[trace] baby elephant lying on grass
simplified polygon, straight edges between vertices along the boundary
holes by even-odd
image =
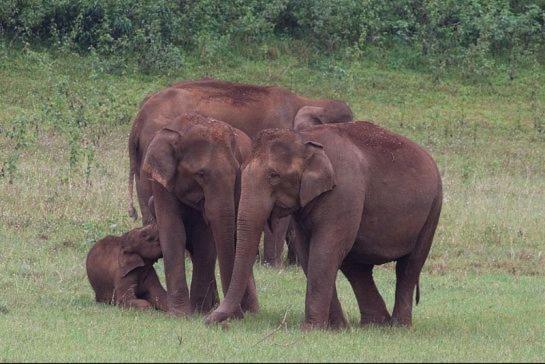
[[[100,302],[141,309],[153,307],[165,311],[167,310],[166,297],[166,292],[162,286],[152,265],[162,256],[156,224],[152,224],[141,228],[134,229],[120,237],[108,236],[97,242],[88,253],[86,263],[87,274],[91,285],[95,292],[96,301]]]

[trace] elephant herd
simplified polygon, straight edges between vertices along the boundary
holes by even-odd
[[[258,312],[259,306],[252,269],[263,231],[268,232],[266,247],[277,258],[289,225],[291,253],[302,267],[307,279],[304,329],[347,327],[347,322],[336,291],[336,278],[339,270],[346,276],[354,291],[361,314],[361,324],[411,325],[414,290],[419,301],[418,277],[429,252],[441,210],[442,198],[441,178],[435,162],[425,150],[408,139],[368,122],[354,122],[351,109],[344,101],[305,98],[281,87],[240,84],[210,79],[177,83],[146,98],[135,118],[129,138],[129,213],[136,219],[137,214],[132,202],[135,185],[144,227],[135,229],[120,237],[107,237],[95,244],[87,256],[87,272],[98,301],[139,308],[155,307],[178,317],[200,312],[207,315],[205,321],[210,324],[233,318],[242,318],[245,312]],[[373,280],[373,266],[396,260],[396,284],[394,309],[391,316]],[[152,264],[163,257],[167,290],[162,287]],[[192,279],[189,287],[186,279],[185,260],[186,250],[192,261]],[[220,302],[215,276],[216,259],[218,263],[224,299]]]

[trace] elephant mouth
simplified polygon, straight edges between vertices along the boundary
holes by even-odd
[[[296,208],[294,207],[288,207],[277,203],[273,208],[270,215],[269,219],[283,218],[295,212]]]
[[[204,210],[204,203],[205,201],[203,196],[201,199],[195,202],[194,201],[186,200],[183,201],[184,205],[185,205],[200,212],[203,212]]]

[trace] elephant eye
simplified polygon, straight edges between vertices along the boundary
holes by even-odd
[[[199,170],[195,173],[195,177],[196,176],[200,178],[203,178],[206,174],[206,172],[202,169],[200,170]]]
[[[276,184],[278,183],[280,178],[280,174],[275,170],[271,170],[268,175],[269,179],[269,180],[271,183],[272,184]]]

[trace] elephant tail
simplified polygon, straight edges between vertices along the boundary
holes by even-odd
[[[133,199],[134,179],[134,174],[132,170],[129,172],[128,189],[129,197],[128,212],[130,217],[135,221],[137,220],[138,216],[138,214],[134,206]]]
[[[133,198],[134,182],[135,177],[136,173],[138,146],[133,127],[133,128],[129,137],[128,149],[129,151],[129,159],[130,167],[129,165],[128,188],[128,210],[129,216],[133,218],[134,222],[138,219],[138,214],[134,206]]]
[[[418,305],[420,300],[420,296],[419,281],[417,281],[416,288],[416,295],[415,299],[416,305]]]
[[[442,186],[440,179],[439,181],[438,192],[432,204],[431,211],[419,236],[419,242],[421,245],[421,249],[419,253],[421,257],[425,260],[427,258],[429,250],[431,246],[440,215],[442,206],[442,197],[443,199]],[[416,293],[415,300],[417,306],[420,300],[420,292],[419,283],[420,271],[417,278],[416,289]]]

